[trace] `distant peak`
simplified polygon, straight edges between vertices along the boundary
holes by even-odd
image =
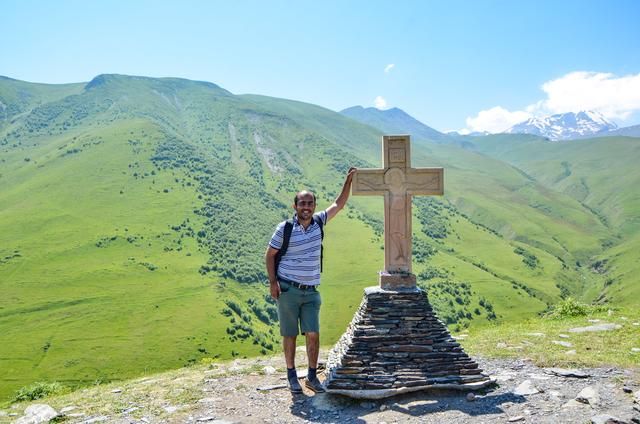
[[[515,125],[507,130],[506,133],[511,133],[532,134],[545,137],[555,141],[587,137],[597,135],[601,135],[605,133],[616,129],[617,125],[609,121],[600,113],[595,111],[583,110],[584,111],[562,113],[541,117],[534,117]]]
[[[233,95],[230,92],[213,83],[204,81],[198,81],[181,78],[169,77],[154,77],[136,76],[117,74],[100,74],[92,79],[90,82],[85,85],[85,90],[90,90],[114,84],[140,83],[147,84],[158,87],[163,86],[170,87],[175,89],[186,88],[194,85],[208,88],[216,91],[218,95]]]
[[[364,107],[360,105],[356,105],[358,106],[353,106],[342,110],[338,113],[344,114],[348,114],[354,112],[367,112],[389,114],[401,114],[409,116],[406,112],[399,108],[395,107],[385,109],[381,109],[376,107]]]
[[[450,139],[445,135],[419,121],[398,107],[394,107],[384,110],[373,107],[354,106],[349,108],[344,109],[340,113],[355,120],[378,129],[384,133],[391,134],[411,134],[414,138],[418,139],[440,141],[449,141]]]
[[[104,86],[108,84],[133,80],[152,79],[152,78],[133,76],[118,74],[100,74],[95,77],[89,82],[85,85],[85,89],[89,90]]]
[[[107,80],[110,76],[111,75],[104,74],[100,74],[92,79],[92,80],[85,85],[85,89],[88,90],[96,88],[102,86],[106,84]]]
[[[339,113],[343,114],[346,113],[365,110],[363,106],[359,105],[357,105],[347,108],[346,108],[340,111]]]

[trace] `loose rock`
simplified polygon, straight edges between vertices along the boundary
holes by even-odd
[[[624,422],[619,419],[610,415],[604,414],[600,414],[591,418],[591,423],[594,424],[621,424]]]
[[[24,416],[17,420],[14,424],[37,424],[45,422],[48,422],[59,415],[57,411],[50,406],[45,404],[34,404],[26,408],[24,412]]]
[[[591,386],[587,386],[577,395],[575,399],[579,402],[591,405],[592,407],[596,407],[600,401],[600,395],[598,391],[595,387]]]
[[[572,399],[561,406],[564,408],[571,408],[582,407],[586,407],[585,403],[579,402],[575,399]]]
[[[580,327],[572,328],[568,331],[575,333],[590,332],[609,331],[616,330],[622,328],[622,326],[618,324],[608,323],[601,323],[603,324],[592,325],[594,326]]]
[[[533,384],[530,380],[524,380],[519,386],[515,388],[513,392],[514,394],[523,396],[526,395],[530,395],[534,394],[539,393],[539,391]]]
[[[276,372],[276,368],[271,366],[265,366],[262,370],[265,375],[270,375],[275,373]]]
[[[108,421],[110,417],[106,416],[96,416],[98,417],[93,417],[81,422],[81,424],[92,424],[94,423]]]

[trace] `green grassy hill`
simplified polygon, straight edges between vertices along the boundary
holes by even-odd
[[[602,251],[580,261],[582,265],[605,277],[605,287],[600,296],[600,300],[608,300],[616,304],[637,305],[640,294],[636,276],[640,268],[637,251],[640,244],[640,171],[637,165],[640,155],[640,139],[629,137],[612,137],[578,140],[562,143],[554,143],[539,138],[522,136],[517,137],[493,136],[480,138],[475,141],[478,150],[498,159],[511,163],[549,189],[571,197],[584,208],[592,212],[606,229],[606,236],[601,238]]]
[[[277,222],[290,215],[293,192],[306,187],[318,192],[320,209],[328,206],[338,193],[348,166],[380,167],[380,131],[323,108],[294,101],[251,95],[236,96],[212,83],[103,74],[86,84],[51,86],[0,78],[0,195],[0,391],[0,397],[8,398],[18,388],[38,380],[59,381],[72,385],[120,379],[215,358],[258,355],[280,350],[274,306],[268,297],[262,260],[264,250]],[[637,243],[622,232],[631,214],[608,222],[593,204],[504,158],[451,145],[421,142],[412,147],[413,166],[445,166],[445,197],[414,199],[414,269],[443,320],[455,329],[530,318],[569,294],[589,302],[604,295],[616,302],[614,288],[632,293],[632,285],[607,284],[611,275],[597,266],[597,260],[608,259],[606,267],[616,264],[616,258],[631,258]],[[363,288],[377,284],[377,272],[382,266],[382,199],[352,196],[348,208],[326,228],[322,323],[323,344],[330,345],[339,338],[360,302]],[[626,260],[614,269],[631,273],[634,267]],[[618,162],[620,168],[632,166],[627,156]]]

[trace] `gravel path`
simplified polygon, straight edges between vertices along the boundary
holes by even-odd
[[[495,386],[480,393],[468,393],[449,391],[430,391],[416,392],[375,401],[354,399],[330,394],[315,394],[304,388],[304,394],[292,395],[286,387],[285,374],[275,369],[282,366],[282,357],[277,356],[270,358],[238,360],[210,368],[188,369],[132,381],[122,385],[81,391],[78,397],[60,399],[52,403],[59,415],[54,422],[75,423],[210,423],[214,424],[239,423],[509,423],[640,423],[640,370],[622,370],[613,368],[575,369],[540,368],[525,360],[515,359],[477,359],[484,371],[498,380]],[[0,422],[34,423],[22,416],[25,406],[17,406],[7,411],[0,411]]]
[[[259,422],[288,423],[314,422],[327,423],[499,423],[511,422],[532,423],[567,423],[606,422],[606,417],[615,418],[619,422],[640,423],[640,405],[634,402],[634,396],[640,396],[640,383],[636,373],[614,369],[582,369],[569,372],[559,369],[543,369],[523,360],[478,360],[485,371],[499,380],[493,389],[471,395],[453,391],[421,392],[398,396],[378,401],[364,401],[326,394],[314,394],[307,390],[301,395],[291,395],[286,388],[258,391],[256,387],[276,386],[285,384],[281,374],[222,378],[209,380],[203,388],[210,403],[202,402],[202,407],[189,417],[181,417],[175,422],[211,418],[210,422],[217,420],[247,423]]]

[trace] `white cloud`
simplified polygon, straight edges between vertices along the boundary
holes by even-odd
[[[573,72],[554,80],[548,81],[542,85],[542,89],[547,95],[547,99],[542,102],[542,107],[552,113],[576,112],[582,110],[591,110],[599,112],[606,118],[623,120],[627,118],[634,112],[640,110],[640,74],[618,77],[610,73],[584,72]]]
[[[467,117],[466,122],[467,127],[459,132],[481,132],[486,131],[492,133],[496,133],[504,131],[514,125],[527,119],[531,116],[530,113],[522,111],[517,111],[511,112],[499,106],[497,106],[487,110],[480,111],[476,117]]]
[[[387,101],[381,96],[377,96],[374,100],[374,106],[378,109],[382,109],[380,110],[387,108]]]
[[[635,112],[640,111],[640,73],[619,77],[610,73],[604,73],[579,71],[567,74],[559,78],[545,82],[540,88],[547,94],[545,98],[527,106],[521,111],[509,111],[499,106],[486,110],[480,111],[477,116],[466,118],[466,127],[458,132],[488,131],[493,133],[501,132],[516,124],[534,116],[539,116],[587,110],[599,112],[606,118],[612,120],[625,120]]]
[[[389,73],[395,66],[395,64],[389,64],[384,68],[384,72],[386,73]]]

